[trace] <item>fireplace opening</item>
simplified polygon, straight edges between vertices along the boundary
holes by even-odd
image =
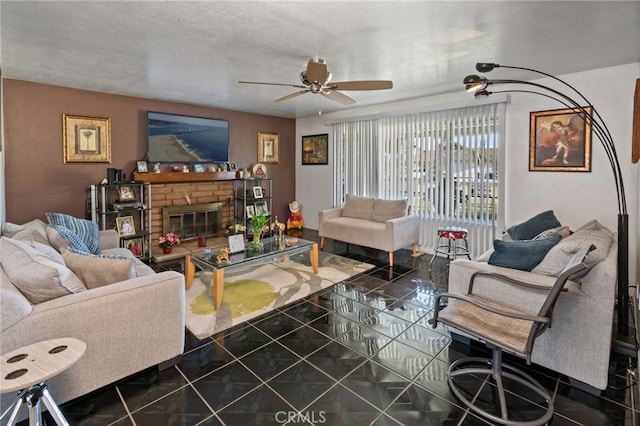
[[[222,219],[221,208],[223,203],[207,203],[184,206],[175,206],[163,208],[163,235],[172,232],[180,236],[181,240],[186,241],[194,240],[201,235],[207,237],[218,237],[223,235]]]

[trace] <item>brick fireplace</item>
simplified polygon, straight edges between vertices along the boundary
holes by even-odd
[[[173,229],[178,221],[182,224],[187,223],[186,235],[179,235],[186,241],[193,240],[202,229],[207,229],[211,237],[215,232],[222,236],[226,228],[234,222],[233,201],[233,181],[210,181],[183,183],[152,183],[151,188],[152,222],[151,226],[152,240],[155,245],[161,234],[171,231],[171,226],[163,228],[163,213],[172,211],[177,212],[173,216]],[[172,210],[164,210],[169,207]]]

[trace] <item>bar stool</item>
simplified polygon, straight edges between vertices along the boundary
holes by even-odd
[[[461,256],[467,256],[468,259],[471,260],[469,247],[467,239],[468,231],[461,227],[442,227],[437,229],[438,238],[434,250],[435,252],[429,264],[429,277],[431,278],[432,265],[438,254],[441,254],[446,256],[448,260],[455,260],[456,257]]]
[[[39,426],[43,424],[41,401],[45,405],[54,421],[59,426],[68,426],[69,424],[61,412],[48,390],[46,380],[57,375],[70,367],[82,357],[86,349],[86,343],[74,338],[58,338],[32,344],[18,349],[4,355],[0,359],[2,374],[0,378],[0,392],[4,394],[9,392],[20,391],[11,406],[0,416],[0,420],[10,413],[7,425],[15,425],[18,414],[23,405],[29,408],[29,425]]]

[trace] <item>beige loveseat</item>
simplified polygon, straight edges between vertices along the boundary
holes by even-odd
[[[70,368],[47,382],[53,398],[59,405],[155,365],[165,368],[178,362],[184,349],[184,276],[176,272],[155,273],[151,268],[133,257],[129,250],[120,248],[118,234],[113,230],[99,231],[99,247],[102,256],[82,255],[66,250],[56,234],[42,221],[36,220],[24,225],[5,224],[0,242],[0,285],[0,338],[2,354],[36,342],[54,338],[73,337],[86,343],[86,351],[81,359]],[[0,407],[3,413],[16,395],[2,394]],[[118,259],[103,257],[114,254],[123,257]],[[121,280],[117,277],[124,273],[126,277]],[[22,409],[22,418],[27,413]],[[115,279],[119,281],[104,284]]]
[[[389,252],[389,264],[393,267],[393,252],[411,245],[413,254],[416,255],[416,247],[419,237],[419,217],[408,214],[408,205],[407,200],[388,200],[366,197],[359,197],[348,194],[342,208],[323,210],[319,212],[319,226],[320,248],[323,248],[325,237],[340,241],[381,250]]]
[[[567,282],[564,291],[560,296],[553,312],[552,326],[535,340],[531,362],[568,376],[573,385],[593,393],[606,389],[608,381],[616,287],[617,265],[617,236],[596,221],[591,221],[558,242],[544,255],[542,261],[529,271],[488,264],[495,252],[494,248],[475,261],[462,259],[451,262],[449,276],[449,293],[466,294],[472,275],[479,271],[486,271],[520,281],[548,288],[554,284],[558,274],[576,251],[591,244],[597,248],[587,255],[585,262],[589,268],[584,275]],[[472,293],[507,304],[536,315],[547,293],[540,290],[513,285],[493,277],[478,276],[474,283]],[[522,246],[529,242],[518,241],[512,243]],[[510,244],[501,242],[499,251]],[[459,331],[451,329],[452,333],[460,335]]]

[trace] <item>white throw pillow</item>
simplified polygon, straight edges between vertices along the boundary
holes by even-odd
[[[86,290],[86,288],[81,281],[70,269],[47,256],[24,242],[2,237],[0,241],[0,250],[2,254],[0,262],[5,273],[14,286],[33,304],[38,304],[62,296]]]

